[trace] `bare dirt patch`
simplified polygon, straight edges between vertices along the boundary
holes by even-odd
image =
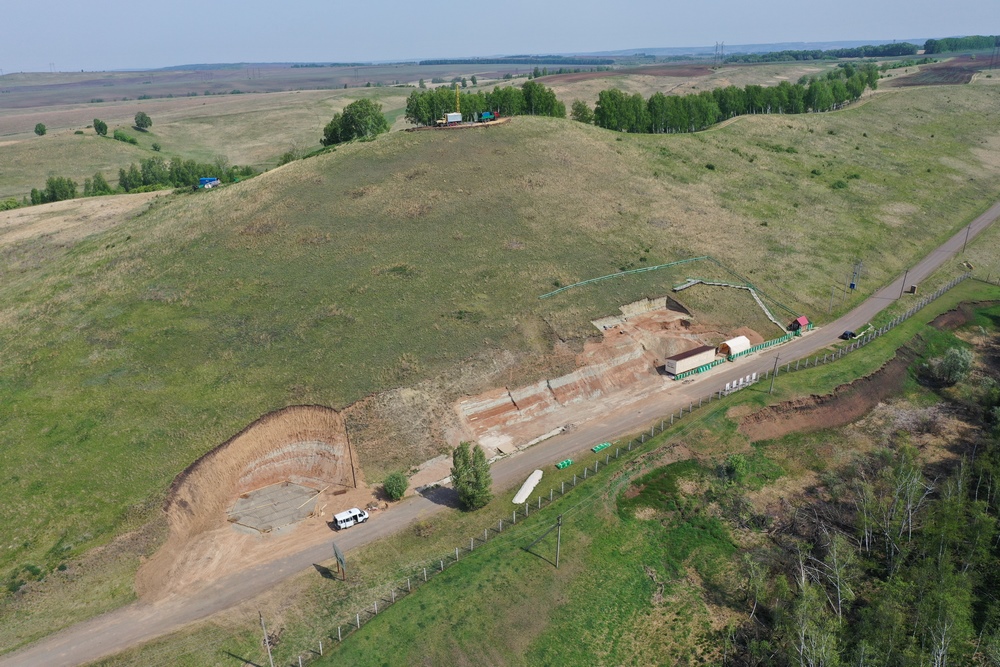
[[[974,319],[976,310],[980,308],[995,305],[996,302],[963,302],[954,309],[948,311],[936,317],[931,323],[932,326],[940,330],[946,330],[950,331],[958,328],[966,324]]]
[[[913,358],[913,354],[904,349],[875,373],[837,388],[832,394],[810,397],[787,402],[758,411],[741,419],[739,430],[753,442],[778,438],[796,432],[808,432],[830,428],[845,426],[862,417],[881,401],[900,391],[906,379],[908,367]]]
[[[127,220],[137,211],[158,197],[165,195],[168,191],[76,199],[15,209],[0,213],[0,246],[9,245],[17,242],[41,238],[57,243],[71,242],[111,228]]]
[[[938,63],[921,66],[919,72],[889,81],[886,85],[890,87],[904,87],[934,85],[958,85],[970,83],[976,73],[989,65],[983,60],[977,60],[974,56],[963,55]]]
[[[288,482],[316,490],[314,510],[309,529],[329,536],[329,530],[322,518],[325,513],[371,502],[372,494],[365,486],[341,414],[324,406],[293,406],[266,415],[192,464],[174,480],[164,507],[170,532],[167,542],[137,573],[136,588],[140,596],[147,598],[208,582],[229,572],[277,557],[284,549],[301,548],[303,536],[291,541],[280,535],[260,535],[253,531],[239,533],[227,524],[228,513],[240,497],[272,484]]]

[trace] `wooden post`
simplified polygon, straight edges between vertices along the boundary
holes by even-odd
[[[320,654],[322,657],[323,653],[323,649],[322,640],[320,640],[319,643]]]
[[[394,589],[395,588],[391,589],[391,603],[394,603],[395,601],[395,591]]]
[[[459,549],[457,546],[455,549],[455,556],[457,562],[459,559]]]
[[[342,642],[342,639],[341,626],[338,626],[338,642]]]
[[[407,581],[407,589],[409,593],[411,590],[411,586],[410,579],[408,576]]]
[[[426,568],[425,566],[423,569],[423,577],[425,582],[427,581],[427,577]]]
[[[374,615],[377,615],[378,611],[377,603],[377,599],[374,603]]]
[[[484,544],[488,539],[488,529],[484,529]]]
[[[551,504],[553,497],[553,489],[550,488],[550,497],[549,499]]]
[[[259,610],[259,615],[263,633],[264,637],[264,642],[267,650],[270,666],[270,667],[274,667],[273,657],[272,656],[269,638],[266,629],[265,623],[262,614]]]
[[[557,541],[556,562],[555,564],[558,569],[560,556],[561,538],[561,529],[562,515],[559,515],[557,521]]]
[[[356,614],[356,626],[359,630],[360,629],[360,613]]]
[[[443,559],[442,559],[439,561],[440,565],[440,571],[444,572],[443,571]]]

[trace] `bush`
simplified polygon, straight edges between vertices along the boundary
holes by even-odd
[[[37,123],[34,129],[35,134],[39,136],[45,135],[47,131],[46,126],[42,123]]]
[[[927,365],[927,371],[932,379],[944,385],[953,385],[966,379],[971,371],[974,356],[971,350],[964,348],[950,348],[943,357],[932,358]]]
[[[99,119],[95,118],[93,121],[93,127],[96,133],[101,136],[106,136],[107,134],[108,127],[106,123]]]
[[[383,489],[388,497],[392,500],[398,500],[402,498],[408,488],[409,482],[408,478],[402,472],[393,472],[385,478],[383,485]]]
[[[841,189],[846,189],[849,185],[843,180],[838,180],[831,184],[832,189],[838,190]]]
[[[452,483],[458,495],[461,505],[467,510],[473,510],[478,509],[488,504],[492,497],[492,479],[488,464],[483,449],[478,445],[470,451],[470,443],[463,442],[453,451],[453,466],[451,471]]]
[[[0,211],[12,210],[18,208],[21,204],[14,198],[8,198],[0,201]]]
[[[113,139],[134,145],[138,144],[136,138],[129,135],[120,129],[116,129],[113,133]]]
[[[152,150],[156,152],[160,152],[162,147],[159,143],[155,142],[151,145]]]

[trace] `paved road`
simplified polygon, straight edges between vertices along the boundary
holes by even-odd
[[[317,564],[331,559],[330,543],[322,543],[286,557],[222,579],[192,597],[171,599],[153,604],[135,603],[66,629],[16,653],[0,658],[0,667],[52,667],[85,664],[163,635],[240,603]],[[527,477],[531,471],[565,458],[572,458],[596,443],[639,431],[661,417],[724,387],[726,382],[753,372],[762,373],[772,368],[775,356],[768,354],[742,359],[726,367],[732,373],[715,373],[687,382],[669,385],[669,389],[629,405],[626,409],[595,419],[511,457],[496,462],[492,469],[496,489],[506,489]],[[903,275],[833,323],[775,349],[782,359],[793,360],[809,356],[835,342],[841,332],[862,326],[898,298],[905,281]],[[442,510],[444,506],[438,499],[415,496],[370,520],[363,528],[338,534],[337,544],[345,551],[400,531],[418,519]],[[946,261],[962,251],[963,245],[1000,217],[1000,201],[926,257],[904,275],[908,284],[919,284]]]

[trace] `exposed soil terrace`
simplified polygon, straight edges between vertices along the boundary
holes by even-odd
[[[753,442],[775,439],[796,432],[810,432],[830,428],[845,426],[861,418],[880,402],[900,392],[906,380],[908,367],[914,358],[913,353],[903,349],[899,350],[896,357],[887,362],[877,371],[868,376],[836,388],[833,393],[822,396],[814,395],[807,398],[786,402],[766,408],[746,416],[740,420],[739,430]]]
[[[369,504],[373,499],[363,480],[340,413],[324,406],[292,406],[265,415],[225,442],[203,456],[177,476],[170,489],[164,506],[170,531],[167,543],[138,571],[136,585],[140,596],[156,595],[193,576],[193,568],[204,577],[205,567],[189,568],[191,560],[229,562],[230,558],[219,558],[220,554],[238,554],[251,561],[255,551],[264,548],[273,551],[277,537],[239,534],[227,524],[227,514],[239,498],[265,486],[288,482],[318,491],[316,514],[332,513],[352,506]]]

